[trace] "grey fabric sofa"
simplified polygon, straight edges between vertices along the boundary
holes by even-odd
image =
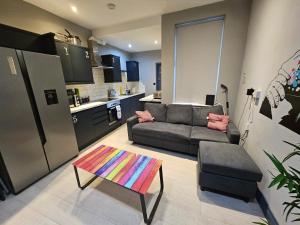
[[[172,104],[168,105],[164,104],[146,103],[145,106],[145,110],[147,110],[155,117],[155,122],[142,123],[138,123],[138,119],[135,115],[127,120],[128,138],[135,143],[162,148],[173,151],[175,151],[192,155],[197,156],[199,144],[200,141],[208,141],[217,142],[239,144],[240,132],[232,122],[230,122],[226,133],[220,131],[212,130],[207,128],[207,116],[209,112],[212,112],[220,115],[224,114],[223,109],[221,105],[211,106],[202,106],[182,105]]]

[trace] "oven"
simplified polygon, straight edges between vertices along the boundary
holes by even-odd
[[[108,102],[107,105],[108,116],[109,122],[109,126],[110,126],[120,121],[122,117],[120,102],[119,100],[113,100],[115,101]]]

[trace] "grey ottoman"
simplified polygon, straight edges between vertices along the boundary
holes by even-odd
[[[255,198],[257,187],[257,182],[261,181],[262,177],[261,171],[247,153],[242,146],[233,144],[213,142],[204,141],[200,141],[199,147],[198,158],[199,184],[202,190],[208,189],[236,196],[242,198],[246,201]]]

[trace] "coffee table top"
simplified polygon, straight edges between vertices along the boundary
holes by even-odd
[[[107,180],[111,181],[131,190],[137,192],[141,194],[145,194],[150,186],[156,174],[162,165],[162,161],[150,157],[137,154],[133,153],[123,150],[104,145],[101,146],[90,152],[74,162],[73,161],[73,165],[78,168],[82,169],[100,177]]]

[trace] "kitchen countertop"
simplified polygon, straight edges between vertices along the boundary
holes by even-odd
[[[145,97],[140,99],[139,101],[146,102],[150,102],[161,103],[161,99],[155,99],[153,95],[154,94],[150,95],[149,95]]]
[[[106,105],[109,102],[117,100],[120,100],[132,97],[138,95],[143,94],[146,92],[142,92],[138,93],[129,95],[123,95],[117,96],[117,99],[114,99],[110,101],[105,102],[101,101],[97,101],[97,100],[86,103],[79,106],[70,108],[71,114],[75,113],[89,109],[97,107],[102,105]]]

